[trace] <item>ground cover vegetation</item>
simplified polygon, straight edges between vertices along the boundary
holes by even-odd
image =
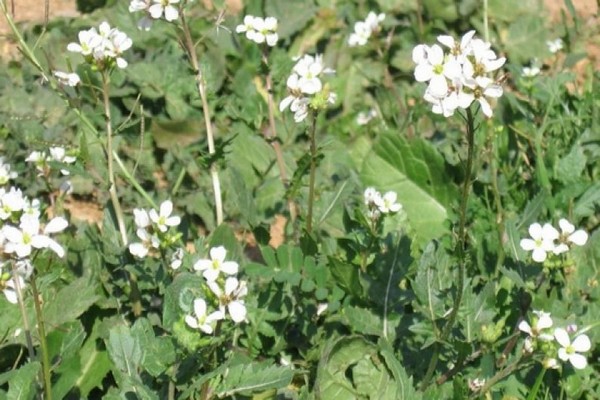
[[[118,398],[164,399],[600,399],[600,229],[600,91],[597,72],[587,58],[590,43],[598,43],[598,26],[587,25],[568,0],[559,23],[550,24],[538,1],[513,0],[411,1],[279,0],[234,2],[178,0],[107,1],[77,18],[52,20],[41,26],[15,26],[8,0],[0,0],[0,6],[22,55],[0,67],[0,291],[0,397],[9,399]]]

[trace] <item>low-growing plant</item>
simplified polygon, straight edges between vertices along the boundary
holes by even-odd
[[[572,68],[581,57],[579,49],[598,30],[583,26],[570,1],[560,26],[548,28],[537,7],[527,2],[484,0],[481,12],[473,2],[354,2],[138,0],[110,3],[78,18],[52,20],[40,30],[17,27],[6,0],[0,6],[22,55],[0,71],[0,133],[4,139],[0,167],[0,288],[7,299],[0,301],[0,395],[9,398],[82,398],[425,399],[600,398],[598,350],[599,176],[597,72],[576,76]]]

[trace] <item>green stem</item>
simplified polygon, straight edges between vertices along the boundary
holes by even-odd
[[[40,302],[40,295],[37,289],[35,279],[32,275],[31,284],[36,316],[39,335],[39,339],[42,353],[42,371],[44,383],[44,388],[45,400],[52,400],[52,390],[50,365],[49,354],[46,339],[45,325]]]
[[[25,332],[25,336],[30,360],[35,359],[35,354],[33,346],[33,342],[29,325],[29,321],[27,317],[27,313],[25,307],[23,294],[21,284],[18,278],[20,276],[16,267],[16,265],[13,261],[12,265],[13,277],[14,284],[20,311],[23,319],[23,327]]]
[[[120,168],[122,173],[125,178],[144,198],[153,208],[158,208],[158,206],[152,198],[143,188],[126,168],[122,161],[116,152],[113,152],[114,159],[117,163]]]
[[[107,147],[106,151],[107,155],[107,162],[109,185],[109,192],[115,213],[115,215],[123,246],[127,246],[128,242],[127,233],[122,210],[116,189],[116,185],[114,176],[113,161],[113,145],[112,141],[113,137],[112,122],[110,110],[110,106],[109,89],[110,79],[107,72],[103,70],[102,74],[103,91],[102,89],[104,110],[105,115],[106,131],[107,138],[106,139]]]
[[[313,207],[315,194],[314,195],[315,187],[316,168],[317,158],[316,135],[316,129],[317,113],[313,111],[312,116],[312,122],[310,130],[310,164],[309,183],[308,206],[306,227],[309,234],[312,233]]]
[[[459,223],[457,248],[458,258],[458,274],[457,291],[452,310],[434,349],[434,353],[431,359],[424,379],[421,386],[422,390],[427,388],[435,371],[439,358],[439,353],[442,348],[441,344],[447,340],[453,328],[456,321],[463,295],[467,260],[466,261],[467,237],[467,232],[466,228],[467,218],[467,210],[468,200],[472,183],[472,173],[474,157],[474,118],[471,109],[467,108],[466,112],[467,116],[466,120],[467,124],[467,158],[465,168],[465,179],[463,185],[459,210]]]
[[[488,13],[488,0],[483,0],[483,20],[484,40],[489,43],[489,34]]]
[[[183,44],[188,54],[189,59],[195,74],[195,78],[197,85],[197,89],[201,98],[206,130],[209,154],[213,156],[216,152],[214,141],[214,135],[212,127],[211,116],[206,93],[206,83],[199,65],[198,59],[194,42],[191,36],[190,30],[184,15],[182,14],[181,18],[182,22],[181,25],[183,30],[184,38]],[[216,221],[219,226],[223,221],[223,211],[221,189],[216,163],[214,161],[210,167],[215,203]]]
[[[546,368],[542,368],[536,379],[536,380],[527,398],[527,400],[534,400],[537,398],[537,394],[541,386],[545,373],[547,369]]]

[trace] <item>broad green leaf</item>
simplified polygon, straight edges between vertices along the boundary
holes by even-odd
[[[130,328],[124,325],[119,325],[110,330],[108,339],[106,343],[109,356],[116,370],[124,372],[127,376],[134,377],[138,376],[138,368],[143,358],[143,354],[140,342],[135,339],[132,334]]]
[[[277,30],[280,40],[285,39],[304,28],[308,22],[313,19],[318,9],[312,3],[302,0],[273,0],[266,3],[265,10],[265,15],[276,17],[280,21],[285,21],[285,23],[280,23]]]
[[[82,277],[74,281],[54,295],[51,300],[47,301],[43,310],[43,314],[46,321],[47,329],[50,331],[65,323],[74,321],[100,298],[96,293],[95,281],[86,277]]]
[[[545,21],[541,16],[535,15],[522,15],[511,24],[508,31],[508,36],[504,45],[505,50],[508,54],[508,58],[514,63],[526,64],[530,60],[535,58],[542,59],[548,54],[548,49],[546,43],[548,36],[545,26]]]
[[[558,181],[566,184],[578,181],[581,177],[587,162],[587,158],[583,151],[582,147],[578,144],[575,144],[569,153],[559,160],[556,165],[555,176]]]
[[[229,368],[223,378],[216,390],[217,396],[221,397],[240,395],[247,396],[266,391],[270,389],[278,389],[286,387],[292,380],[294,373],[290,368],[265,363],[238,364]]]
[[[9,389],[7,395],[7,400],[24,400],[33,399],[36,392],[36,375],[40,372],[41,366],[39,362],[31,362],[24,365],[17,370],[15,372],[11,377],[9,383]]]
[[[596,182],[580,197],[576,200],[574,208],[574,216],[578,218],[593,216],[600,208],[600,182]]]
[[[84,344],[79,354],[80,360],[80,371],[77,380],[75,384],[79,389],[81,396],[86,397],[95,388],[101,387],[105,376],[109,373],[111,366],[111,362],[106,351],[97,344],[102,324],[101,320],[97,319],[91,333]]]
[[[423,396],[418,392],[416,391],[413,385],[413,378],[409,377],[405,369],[395,355],[391,345],[386,339],[380,339],[379,341],[380,353],[393,376],[398,389],[396,398],[399,400],[420,400]]]
[[[140,345],[143,355],[141,364],[144,369],[153,376],[156,377],[162,373],[171,365],[175,362],[175,350],[172,342],[170,338],[165,336],[161,337],[156,337],[154,333],[153,328],[149,321],[145,318],[141,318],[136,321],[131,330],[131,334]]]
[[[453,201],[457,199],[455,187],[451,184],[451,178],[445,173],[443,157],[427,142],[420,139],[407,139],[399,134],[389,133],[381,136],[372,149],[363,166],[361,176],[365,186],[373,186],[382,193],[393,189],[397,194],[399,200],[408,216],[409,224],[415,229],[417,236],[414,241],[422,244],[447,232],[447,228],[444,224],[448,215],[448,209]]]
[[[188,273],[180,273],[176,277],[168,287],[165,294],[163,313],[163,326],[167,329],[171,329],[174,323],[182,319],[184,314],[191,313],[191,306],[195,298],[202,295],[201,289],[205,283],[204,278],[200,275]]]

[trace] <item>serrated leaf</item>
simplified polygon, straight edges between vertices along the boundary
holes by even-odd
[[[524,64],[535,58],[541,59],[548,54],[548,49],[546,43],[548,34],[545,25],[545,21],[541,16],[531,15],[522,15],[511,24],[508,31],[508,36],[504,47],[508,54],[509,59],[513,62]]]
[[[374,145],[370,155],[366,159],[362,169],[361,176],[365,186],[373,186],[380,191],[394,190],[398,196],[398,202],[402,204],[411,225],[417,233],[416,241],[421,244],[438,237],[447,232],[445,224],[448,214],[448,207],[456,198],[456,189],[451,183],[451,178],[445,173],[443,157],[427,142],[420,139],[409,140],[397,134],[388,133],[381,136]]]
[[[292,380],[294,373],[290,368],[273,365],[266,363],[253,363],[249,364],[241,364],[230,367],[225,373],[223,378],[216,390],[217,397],[233,396],[237,394],[247,396],[271,389],[279,389],[287,386]]]
[[[576,200],[573,212],[575,217],[580,218],[587,217],[595,215],[600,208],[600,182],[596,182],[582,195]]]
[[[555,173],[556,179],[566,184],[575,182],[580,179],[587,163],[587,158],[579,144],[575,144],[567,155],[560,159],[556,165],[556,169]]]
[[[147,319],[143,318],[137,320],[131,329],[131,333],[134,339],[139,343],[143,353],[141,365],[147,372],[156,377],[162,373],[171,365],[175,362],[175,350],[171,339],[167,337],[156,337],[151,324]]]
[[[398,390],[396,394],[398,400],[418,400],[422,399],[422,395],[414,389],[413,378],[409,377],[405,369],[395,355],[392,347],[388,341],[384,339],[379,339],[380,354],[384,359],[394,378]]]
[[[106,351],[98,346],[97,342],[102,324],[98,319],[93,328],[91,333],[83,345],[79,354],[80,360],[80,370],[78,378],[75,384],[79,389],[81,396],[85,398],[94,388],[101,387],[105,376],[109,373],[111,365],[110,360]]]

